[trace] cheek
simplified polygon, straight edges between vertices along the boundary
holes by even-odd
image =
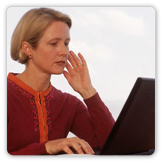
[[[48,65],[49,64],[49,60],[51,59],[47,58],[50,56],[46,54],[48,53],[44,50],[42,49],[41,49],[35,53],[33,59],[34,64],[38,65],[42,67],[43,65],[43,67]]]
[[[42,56],[42,59],[45,60],[54,61],[55,57],[56,59],[57,54],[57,50],[48,50],[50,49],[46,50],[44,48],[41,52]]]

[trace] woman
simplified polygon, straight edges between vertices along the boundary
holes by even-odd
[[[13,155],[29,155],[56,154],[63,152],[69,154],[73,154],[73,149],[80,154],[92,154],[94,153],[92,148],[103,146],[114,124],[114,120],[108,109],[101,100],[95,88],[92,86],[86,62],[83,56],[79,52],[78,57],[73,51],[69,51],[68,45],[70,41],[70,36],[69,31],[71,27],[71,19],[66,15],[60,12],[51,9],[43,8],[38,9],[33,9],[27,12],[20,20],[13,34],[11,44],[11,57],[21,63],[26,65],[25,71],[19,74],[15,73],[9,73],[7,81],[8,82],[7,89],[7,118],[8,122],[7,139],[8,152]],[[63,73],[71,87],[83,97],[86,106],[79,100],[75,97],[67,93],[63,93],[51,85],[50,79],[52,74],[61,74]],[[70,138],[66,138],[70,130],[74,134],[78,137]],[[63,70],[66,66],[67,71]]]

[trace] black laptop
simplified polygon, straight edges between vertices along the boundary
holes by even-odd
[[[103,147],[99,152],[95,148],[95,153],[98,155],[149,155],[154,153],[155,145],[155,79],[147,78],[138,78],[120,114],[116,121],[114,126]]]
[[[115,124],[104,145],[103,148],[98,148],[94,149],[95,153],[95,155],[150,155],[154,153],[155,149],[155,79],[147,78],[138,78],[135,83],[132,90],[131,91],[128,98],[121,111],[115,123]]]

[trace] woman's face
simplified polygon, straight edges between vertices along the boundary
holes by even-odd
[[[37,48],[34,50],[32,50],[32,57],[31,59],[33,63],[39,70],[48,74],[59,74],[63,73],[63,71],[67,63],[67,59],[69,54],[69,49],[68,45],[70,41],[69,27],[68,26],[66,23],[59,21],[55,21],[46,29],[41,39],[39,40]]]

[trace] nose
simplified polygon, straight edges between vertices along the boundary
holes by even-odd
[[[60,48],[60,56],[68,57],[69,53],[69,49],[67,45],[66,47],[64,43]]]

